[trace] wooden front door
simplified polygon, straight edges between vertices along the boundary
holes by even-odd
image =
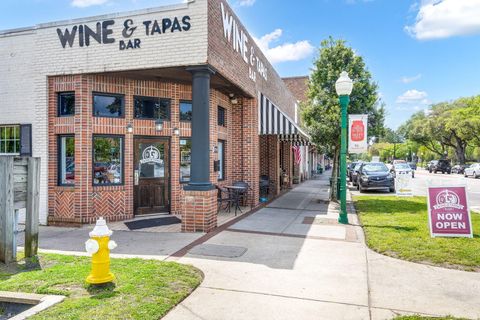
[[[170,209],[170,184],[169,139],[153,137],[155,138],[134,138],[134,204],[135,214],[143,214],[163,212],[168,212]]]

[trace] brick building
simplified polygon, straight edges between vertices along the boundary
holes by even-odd
[[[145,10],[42,24],[31,27],[0,32],[0,73],[0,154],[31,154],[42,158],[40,209],[42,223],[79,225],[92,222],[102,215],[111,221],[130,219],[136,215],[157,212],[167,212],[181,217],[183,231],[208,231],[216,226],[216,185],[228,185],[236,181],[245,181],[251,186],[250,199],[253,205],[259,204],[259,176],[267,176],[272,186],[270,192],[273,197],[293,182],[296,168],[293,146],[309,145],[308,137],[297,124],[298,103],[226,2],[221,0],[190,0],[186,3]]]

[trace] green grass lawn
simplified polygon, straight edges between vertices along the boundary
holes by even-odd
[[[48,254],[42,254],[40,258],[41,268],[30,270],[24,270],[20,267],[15,270],[7,269],[4,265],[0,265],[0,291],[13,291],[43,294],[60,294],[68,297],[62,302],[30,319],[159,319],[192,292],[202,282],[202,273],[194,267],[171,262],[164,262],[152,260],[130,259],[112,259],[111,269],[117,279],[114,284],[97,287],[86,284],[85,279],[90,271],[90,258]]]
[[[413,316],[400,316],[393,319],[396,320],[467,320],[469,319],[461,318],[455,318],[450,316],[444,317],[426,317],[415,315],[411,315]]]
[[[367,245],[374,250],[383,254],[411,261],[433,264],[445,267],[461,269],[471,271],[480,271],[480,214],[472,214],[472,224],[474,228],[474,238],[431,238],[428,223],[426,197],[399,198],[394,196],[358,196],[354,198],[356,207],[365,230]]]

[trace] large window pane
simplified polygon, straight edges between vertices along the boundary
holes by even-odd
[[[70,116],[75,114],[75,96],[74,92],[61,92],[63,93],[58,93],[58,116]]]
[[[59,162],[58,166],[59,174],[58,172],[59,180],[59,185],[73,185],[75,178],[75,140],[73,136],[61,136],[59,139]]]
[[[10,125],[8,126],[0,126],[0,154],[20,154],[20,126],[16,125]]]
[[[93,185],[100,185],[123,184],[123,138],[119,137],[115,137],[95,136],[93,139]]]
[[[191,140],[187,138],[183,139],[180,139],[180,181],[183,182],[189,182],[190,180],[191,164]]]
[[[180,120],[183,121],[191,121],[192,119],[192,103],[189,101],[180,101]]]
[[[123,110],[124,106],[124,98],[122,95],[102,94],[94,94],[93,99],[93,115],[103,117],[124,117],[124,112]]]
[[[150,97],[134,97],[134,109],[136,118],[147,119],[161,119],[168,120],[170,111],[170,99],[162,99]]]
[[[221,140],[219,140],[218,143],[218,155],[219,165],[218,180],[224,180],[225,178],[225,162],[225,141]]]

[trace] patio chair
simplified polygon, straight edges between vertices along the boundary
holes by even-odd
[[[215,185],[215,186],[217,190],[217,202],[218,206],[217,208],[217,212],[221,210],[222,208],[222,204],[225,203],[225,207],[222,209],[226,210],[228,206],[228,212],[230,212],[231,205],[233,204],[234,200],[230,195],[230,191],[229,193],[228,190],[217,185]]]
[[[270,180],[268,175],[261,175],[260,178],[259,184],[260,196],[267,197],[269,197],[268,196],[270,192]]]

